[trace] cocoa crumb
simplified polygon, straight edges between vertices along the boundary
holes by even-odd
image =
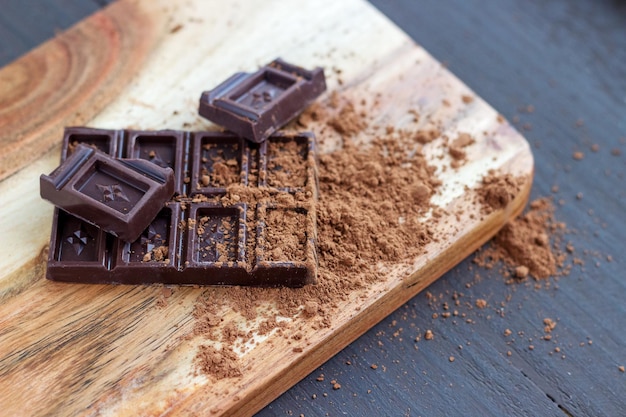
[[[574,152],[572,156],[574,160],[582,160],[584,157],[585,156],[583,152],[577,151],[578,152]]]
[[[482,211],[487,214],[499,209],[505,208],[519,191],[521,186],[525,180],[522,178],[516,178],[509,174],[499,174],[491,170],[483,179],[481,187],[477,191],[479,200],[482,205]]]
[[[515,267],[515,277],[522,279],[526,278],[528,276],[529,272],[529,268],[523,265],[522,265]]]
[[[168,255],[169,247],[167,246],[157,246],[143,255],[142,262],[149,262],[153,261],[160,262],[168,262],[167,255]]]
[[[556,326],[556,322],[550,318],[544,318],[543,322],[544,326],[544,331],[545,333],[549,333],[553,331]]]
[[[235,352],[225,347],[220,350],[208,345],[201,345],[196,355],[196,362],[199,368],[204,374],[213,376],[218,379],[240,377],[242,374],[238,364],[238,357]]]
[[[486,300],[482,299],[477,299],[475,303],[476,307],[480,309],[484,309],[487,305],[487,304]]]
[[[432,128],[430,129],[424,129],[417,132],[415,138],[419,143],[424,144],[429,143],[438,138],[441,137],[441,133],[438,129]]]
[[[168,287],[163,287],[162,290],[162,296],[166,299],[171,297],[173,292],[172,288]]]
[[[353,136],[360,132],[368,125],[361,114],[357,112],[353,103],[348,101],[340,110],[338,114],[328,121],[328,125],[335,129],[339,133],[346,136]]]
[[[425,334],[424,335],[425,340],[432,340],[434,337],[434,333],[430,330],[426,330]]]
[[[313,301],[307,301],[305,304],[304,308],[304,312],[307,317],[311,317],[317,314],[317,313],[319,306],[317,302]]]

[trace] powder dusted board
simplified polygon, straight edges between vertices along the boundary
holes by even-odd
[[[170,1],[120,0],[0,71],[0,101],[3,132],[0,159],[0,219],[0,244],[9,250],[0,260],[0,405],[6,415],[149,415],[178,414],[247,415],[255,412],[428,285],[491,237],[507,220],[522,210],[530,190],[534,162],[527,142],[489,106],[368,4],[357,0],[300,2],[297,9],[286,9],[281,1],[267,1],[263,6],[194,0],[174,5]],[[421,149],[436,170],[442,185],[430,201],[444,209],[435,230],[439,238],[426,245],[420,256],[371,267],[384,272],[381,279],[354,288],[322,307],[297,303],[310,289],[167,288],[156,286],[115,286],[56,283],[44,279],[53,208],[38,196],[38,176],[58,165],[63,126],[85,124],[107,129],[142,129],[208,130],[216,128],[197,115],[198,95],[238,71],[253,71],[278,56],[307,68],[326,68],[328,92],[318,101],[329,104],[332,91],[355,103],[370,102],[368,125],[353,138],[365,144],[393,129],[416,133],[436,123],[442,135]],[[474,196],[482,177],[491,169],[527,178],[517,194],[501,209],[483,216]],[[455,139],[460,131],[470,133],[476,142],[465,148],[466,161],[454,170],[443,137]],[[341,149],[342,136],[313,120],[309,125],[320,141],[320,153]],[[213,304],[215,311],[201,335],[196,334],[198,320],[193,313],[201,299]],[[241,300],[255,298],[257,310],[280,324],[267,331],[268,321],[241,309]],[[200,351],[223,367],[206,374],[194,359]],[[236,340],[231,352],[217,360],[226,332]],[[37,88],[23,81],[38,80]],[[254,9],[254,13],[242,13],[242,8]]]

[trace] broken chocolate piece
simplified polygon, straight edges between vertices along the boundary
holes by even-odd
[[[174,174],[170,168],[163,169],[143,160],[117,160],[98,150],[82,144],[78,144],[67,159],[49,175],[40,175],[40,190],[41,196],[69,213],[122,239],[131,241],[137,239],[166,201],[170,200],[174,190]]]
[[[299,114],[326,89],[325,79],[323,69],[319,67],[310,71],[285,62],[279,58],[254,73],[236,73],[214,89],[202,93],[199,109],[200,115],[254,142],[260,143]]]
[[[109,150],[124,149],[122,156],[145,159],[160,167],[163,163],[174,170],[174,183],[181,185],[189,194],[180,193],[160,208],[158,214],[135,240],[123,241],[60,209],[55,210],[47,273],[48,279],[86,283],[236,285],[297,287],[315,282],[317,269],[315,201],[317,197],[317,177],[315,139],[311,132],[293,135],[277,134],[260,144],[252,143],[232,133],[221,132],[143,131],[108,131],[92,129],[90,134],[81,136],[81,141],[69,147],[72,142],[64,141],[63,155],[70,154],[68,158],[79,157],[86,150],[96,151],[78,143],[94,144],[91,135],[111,138],[115,143]]]

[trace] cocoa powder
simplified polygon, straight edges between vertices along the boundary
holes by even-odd
[[[482,179],[482,183],[477,193],[483,214],[488,214],[496,210],[506,207],[512,200],[519,191],[520,187],[524,180],[520,178],[516,178],[510,174],[499,174],[491,169],[486,176]]]
[[[314,104],[298,118],[297,125],[307,128],[311,122],[341,134],[340,148],[319,156],[319,199],[317,205],[318,283],[298,289],[286,288],[222,288],[205,290],[196,302],[194,313],[195,323],[194,334],[221,343],[221,352],[209,346],[201,348],[196,358],[199,370],[216,378],[234,377],[241,368],[236,356],[229,353],[253,338],[251,334],[237,332],[233,326],[218,319],[224,300],[228,300],[228,308],[246,319],[261,322],[256,331],[258,335],[276,331],[279,336],[289,326],[283,321],[277,320],[277,316],[292,317],[300,314],[312,329],[328,327],[333,309],[337,302],[348,298],[353,291],[363,288],[383,277],[380,265],[396,265],[401,259],[413,259],[424,252],[425,245],[434,240],[434,229],[444,209],[431,205],[431,198],[439,189],[441,182],[421,151],[421,146],[442,137],[437,126],[425,126],[418,131],[408,132],[389,128],[364,146],[356,137],[371,125],[367,113],[349,99],[333,93],[327,102]],[[558,271],[560,256],[551,251],[550,243],[542,240],[544,232],[550,233],[554,225],[549,203],[533,202],[530,214],[509,224],[491,247],[482,251],[476,258],[477,263],[492,266],[500,260],[521,275],[543,278]],[[474,196],[484,215],[509,205],[526,179],[491,171],[483,180]],[[272,255],[279,259],[289,247],[297,247],[300,240],[296,218],[269,217],[274,221],[286,221],[293,230],[293,245],[280,236],[273,237],[276,247],[271,246]],[[463,162],[465,151],[475,140],[469,135],[460,133],[454,141],[442,144],[453,155],[458,150],[458,160],[452,155],[451,164]],[[227,203],[263,198],[263,189],[250,195],[250,190],[233,184],[221,201]],[[280,188],[289,177],[271,179],[271,187]],[[260,308],[269,302],[278,307],[278,312],[270,312]],[[431,223],[420,222],[428,211],[432,213]],[[486,300],[478,300],[476,306],[483,309],[487,306]],[[428,340],[433,339],[433,332],[427,331],[424,337]],[[296,345],[293,352],[299,352],[302,348]]]
[[[480,250],[474,259],[474,263],[490,269],[500,262],[513,271],[513,276],[519,279],[524,279],[529,275],[537,279],[544,279],[554,276],[565,275],[570,271],[565,265],[567,254],[560,248],[566,228],[565,224],[558,222],[554,219],[554,206],[550,198],[541,198],[531,202],[525,214],[512,220],[500,230],[493,240],[491,245]],[[495,183],[507,183],[501,179],[500,181],[489,181],[489,187]],[[493,199],[495,206],[500,204],[501,199]]]
[[[440,185],[434,170],[416,146],[423,136],[439,133],[409,134],[394,131],[375,139],[365,147],[356,144],[351,137],[367,126],[367,116],[342,96],[332,95],[326,106],[314,105],[299,118],[298,123],[304,125],[314,120],[342,134],[342,148],[319,156],[319,197],[317,205],[318,283],[301,289],[281,288],[223,288],[205,290],[194,308],[195,328],[193,334],[221,342],[222,349],[217,351],[209,346],[202,347],[196,358],[199,369],[214,378],[236,377],[238,368],[236,355],[230,355],[237,338],[233,338],[232,327],[216,320],[226,298],[230,309],[248,319],[262,319],[261,331],[266,333],[286,325],[276,320],[275,312],[260,311],[259,307],[268,301],[277,306],[281,316],[288,317],[300,314],[310,320],[312,328],[328,326],[331,307],[357,289],[380,278],[380,263],[395,264],[400,259],[411,259],[424,251],[424,245],[433,239],[432,227],[419,220],[431,208],[430,199]],[[268,236],[268,249],[271,259],[299,256],[294,250],[302,247],[302,226],[297,213],[276,212],[267,217],[269,222],[279,222],[293,232],[283,236]],[[268,189],[255,189],[235,184],[228,187],[226,195],[220,198],[222,203],[263,201],[271,187],[274,192],[295,179],[291,176],[275,176],[268,180]],[[302,151],[294,148],[281,153],[280,165],[289,171],[290,155]],[[249,340],[252,335],[240,334],[240,340]],[[303,177],[296,172],[295,178],[299,186]],[[248,219],[254,220],[254,212],[249,210]],[[248,227],[248,233],[254,233],[254,227]],[[285,193],[284,198],[293,198]]]

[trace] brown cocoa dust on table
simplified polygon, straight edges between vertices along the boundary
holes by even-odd
[[[529,275],[536,279],[543,279],[569,274],[570,267],[565,265],[569,254],[561,249],[563,237],[567,229],[564,223],[556,221],[554,217],[554,206],[550,198],[541,198],[531,202],[525,213],[519,217],[511,221],[500,230],[492,241],[491,245],[483,248],[478,252],[473,261],[480,266],[490,269],[497,265],[504,264],[505,268],[502,272],[507,276],[512,276],[517,279],[524,279]]]
[[[325,104],[316,103],[299,117],[297,129],[306,128],[312,122],[341,134],[341,148],[319,156],[319,199],[316,205],[318,254],[319,260],[318,283],[301,288],[271,288],[227,287],[207,289],[197,300],[194,311],[195,327],[193,334],[217,342],[222,346],[220,350],[201,344],[196,358],[197,368],[205,374],[220,379],[244,374],[243,365],[238,363],[235,351],[243,349],[246,343],[255,343],[252,332],[237,329],[234,323],[224,323],[221,317],[224,300],[228,300],[228,307],[234,314],[259,323],[255,333],[262,335],[275,331],[294,342],[293,352],[302,352],[297,331],[276,316],[291,317],[299,314],[307,320],[305,325],[313,330],[329,326],[331,316],[338,302],[349,298],[353,291],[364,288],[383,277],[379,265],[394,265],[403,259],[413,259],[424,252],[425,245],[438,238],[433,233],[439,217],[434,215],[428,224],[420,221],[430,209],[442,210],[432,205],[431,198],[439,189],[441,182],[421,151],[421,146],[441,137],[439,127],[431,125],[417,132],[406,133],[389,128],[366,145],[357,144],[356,136],[371,124],[363,101],[358,105],[333,93]],[[561,265],[561,256],[555,253],[543,236],[557,228],[548,200],[533,202],[528,213],[505,227],[491,248],[481,251],[477,258],[479,264],[489,266],[501,261],[522,275],[543,278],[555,273]],[[514,199],[525,179],[490,171],[475,196],[485,215],[504,207]],[[465,149],[475,142],[471,136],[462,133],[449,144],[446,139],[443,145],[451,156],[451,164],[462,162],[465,156]],[[263,198],[264,191],[233,184],[221,201],[227,203]],[[271,254],[277,258],[299,243],[286,240],[283,246],[277,238]],[[299,240],[297,219],[284,218],[295,233],[290,239]],[[258,309],[269,302],[278,309],[278,314]],[[271,186],[279,189],[287,178],[272,178]]]

